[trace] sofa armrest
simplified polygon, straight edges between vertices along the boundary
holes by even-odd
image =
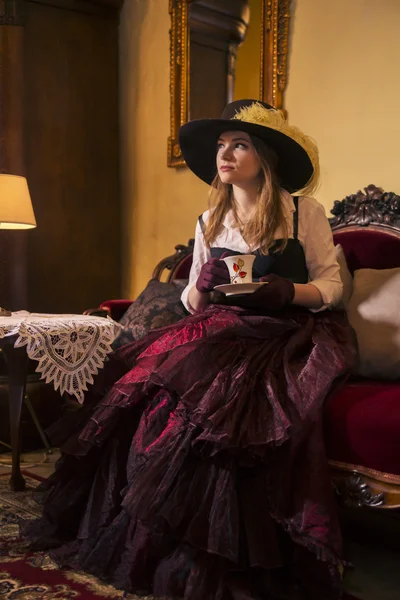
[[[128,299],[117,299],[115,300],[108,300],[101,303],[99,307],[85,310],[83,314],[94,316],[105,317],[109,316],[116,321],[119,321],[133,301]]]
[[[130,305],[132,304],[133,300],[127,299],[117,299],[115,300],[108,300],[101,303],[100,308],[101,309],[108,311],[108,313],[114,320],[119,321]]]
[[[98,308],[93,308],[85,310],[83,313],[85,315],[107,318],[109,316],[111,316],[109,310],[105,308],[96,307]]]

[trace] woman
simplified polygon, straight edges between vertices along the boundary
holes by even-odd
[[[41,487],[44,504],[43,517],[22,527],[35,548],[53,548],[52,555],[61,565],[86,570],[126,590],[194,600],[221,600],[336,599],[340,597],[340,535],[331,492],[321,430],[321,408],[330,389],[345,376],[354,359],[353,335],[342,312],[331,310],[340,300],[342,287],[329,226],[321,206],[310,197],[293,198],[290,194],[314,185],[318,175],[317,151],[310,139],[284,121],[277,110],[263,103],[247,100],[229,104],[221,119],[193,121],[181,127],[180,142],[185,161],[194,173],[212,185],[212,208],[198,220],[190,281],[181,298],[193,314],[175,325],[150,333],[146,339],[123,347],[113,355],[86,404],[91,412],[64,446],[56,472]],[[231,296],[221,303],[213,303],[211,293],[216,285],[230,282],[223,255],[255,252],[253,277],[269,282],[252,294]]]

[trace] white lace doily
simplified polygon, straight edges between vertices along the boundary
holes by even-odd
[[[112,350],[111,345],[121,328],[119,324],[111,319],[86,315],[58,315],[31,313],[24,311],[14,312],[11,317],[0,317],[0,338],[12,335],[18,335],[14,347],[26,346],[28,358],[39,362],[36,370],[47,383],[51,382],[57,391],[74,395],[82,404],[87,385],[93,383],[93,378],[104,365],[105,358]]]

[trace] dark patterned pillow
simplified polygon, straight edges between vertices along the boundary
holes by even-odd
[[[124,327],[113,343],[113,348],[118,348],[123,345],[142,338],[146,335],[149,330],[169,325],[177,322],[189,314],[183,305],[180,299],[181,294],[187,282],[183,280],[177,280],[172,283],[161,282],[156,279],[151,279],[145,288],[135,301],[131,304],[119,321]]]

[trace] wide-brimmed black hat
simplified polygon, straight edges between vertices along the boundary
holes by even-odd
[[[189,168],[202,180],[211,184],[217,172],[216,162],[217,140],[224,131],[237,130],[246,132],[259,138],[277,153],[278,159],[277,171],[282,187],[293,193],[311,193],[317,185],[319,176],[319,167],[318,152],[315,142],[296,127],[289,124],[281,112],[268,104],[257,100],[247,99],[231,102],[224,110],[220,119],[201,119],[190,121],[180,127],[179,134],[179,142],[183,156]]]

